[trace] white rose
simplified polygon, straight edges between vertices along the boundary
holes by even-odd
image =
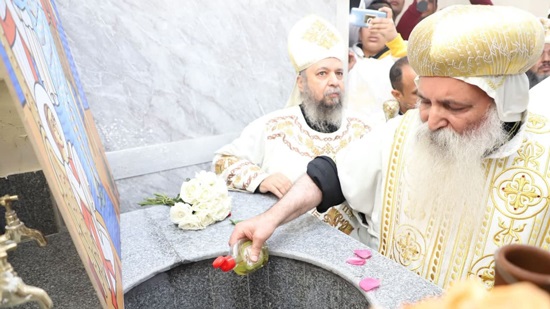
[[[211,216],[211,215],[210,211],[206,208],[198,208],[195,210],[195,214],[198,218],[202,225],[206,226],[211,224],[215,222],[215,221]],[[201,204],[202,203],[197,204],[200,206]]]
[[[180,192],[180,197],[188,204],[178,203],[171,208],[170,215],[172,222],[177,223],[179,228],[191,230],[201,229],[217,221],[223,220],[227,217],[231,210],[231,202],[225,181],[212,172],[201,171],[197,173],[195,178],[183,183]]]
[[[212,186],[218,180],[218,176],[213,172],[208,172],[203,170],[197,173],[196,174],[195,179],[196,179],[204,186]]]
[[[180,198],[187,203],[194,205],[192,204],[194,204],[201,199],[202,189],[199,181],[195,179],[191,179],[191,180],[184,182],[181,187],[180,194]]]
[[[195,207],[184,203],[176,203],[170,210],[170,218],[172,222],[178,224],[179,228],[187,230],[195,230],[202,229],[214,222],[213,218],[210,218],[208,213],[199,209],[195,209]]]
[[[195,211],[195,215],[200,215],[198,216],[204,217],[208,216],[211,212],[212,209],[211,209],[209,200],[202,200],[204,201],[197,202],[194,206]]]
[[[215,198],[215,193],[212,189],[211,186],[209,186],[202,184],[200,187],[200,192],[198,195],[197,200],[200,202],[204,202],[212,199]]]
[[[197,207],[197,212],[200,212],[204,216],[209,216],[213,222],[220,221],[226,218],[231,211],[230,202],[226,199],[222,200],[220,199],[211,200],[202,202],[196,205]]]
[[[224,180],[219,177],[218,178],[216,182],[213,186],[213,191],[216,192],[216,195],[223,198],[228,197],[228,189],[226,184]]]
[[[209,196],[216,198],[221,195],[226,197],[228,194],[228,190],[225,181],[219,176],[212,172],[204,172],[197,174],[197,179],[201,182],[201,186],[202,186],[204,190],[208,192]]]
[[[212,212],[212,216],[215,221],[219,221],[224,220],[228,216],[231,211],[231,202],[229,197],[225,198],[214,201],[215,205],[216,205],[213,210]]]
[[[187,217],[193,216],[193,210],[192,210],[190,205],[183,203],[179,202],[170,208],[170,218],[173,223],[178,223],[183,219]]]
[[[201,221],[199,217],[197,216],[191,216],[193,217],[188,217],[188,218],[179,222],[178,221],[178,226],[180,229],[189,230],[196,230],[203,229],[208,225]]]

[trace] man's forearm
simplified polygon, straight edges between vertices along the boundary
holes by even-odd
[[[294,219],[319,205],[322,199],[322,192],[307,174],[300,177],[288,192],[283,196],[284,197],[261,216],[267,216],[277,227]]]

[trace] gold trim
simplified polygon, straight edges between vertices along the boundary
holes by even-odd
[[[541,121],[541,117],[535,118],[536,130],[531,129],[519,131],[526,136],[516,151],[506,158],[486,159],[483,165],[487,179],[485,184],[486,188],[482,203],[484,210],[481,226],[475,235],[468,226],[466,218],[462,218],[456,227],[447,219],[436,221],[431,217],[421,219],[408,217],[406,206],[407,191],[404,180],[404,158],[409,150],[408,143],[412,143],[414,126],[412,122],[416,113],[406,115],[396,129],[392,146],[385,172],[381,210],[380,241],[379,252],[424,277],[443,287],[467,277],[474,277],[483,282],[487,288],[492,288],[494,280],[494,264],[493,253],[497,248],[510,243],[527,243],[549,250],[550,246],[550,137],[549,122]],[[422,232],[418,234],[411,232],[416,229]]]
[[[267,140],[279,140],[292,151],[304,157],[313,158],[317,156],[324,155],[334,158],[336,154],[354,140],[361,138],[370,131],[370,127],[361,120],[354,117],[345,117],[343,124],[344,128],[333,133],[321,133],[314,131],[305,125],[300,117],[295,115],[291,116],[284,116],[273,118],[266,123],[266,128]]]
[[[393,212],[395,203],[398,196],[394,190],[397,189],[398,184],[397,182],[400,178],[400,170],[401,160],[403,156],[403,150],[407,140],[408,130],[410,125],[418,114],[413,112],[405,115],[395,133],[388,166],[386,173],[386,178],[383,197],[383,205],[381,213],[381,228],[379,248],[379,252],[384,255],[388,255],[392,246],[393,239],[390,237],[390,233],[392,233],[394,217]]]

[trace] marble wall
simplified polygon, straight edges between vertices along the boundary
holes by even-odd
[[[71,0],[56,0],[57,10],[64,27],[74,58],[121,196],[121,208],[123,212],[138,208],[137,202],[154,192],[174,194],[178,191],[182,181],[202,169],[209,169],[209,162],[215,150],[235,138],[246,124],[258,117],[283,106],[289,95],[295,76],[287,55],[286,41],[288,30],[299,18],[311,12],[324,17],[342,29],[347,29],[348,0],[335,0],[225,1],[221,0],[203,1],[194,0],[177,2],[162,0],[152,2],[143,0],[129,1],[98,0],[91,2]],[[456,0],[441,0],[442,5]]]
[[[179,1],[126,1],[100,0],[91,2],[68,0],[57,0],[56,5],[74,57],[83,87],[91,108],[120,192],[122,212],[135,209],[139,200],[153,192],[163,192],[175,195],[184,179],[193,176],[195,171],[206,168],[216,149],[229,142],[251,121],[266,113],[283,107],[290,93],[295,77],[287,52],[286,39],[289,30],[295,22],[308,13],[315,13],[336,24],[338,12],[348,13],[347,1],[324,0],[238,1]]]

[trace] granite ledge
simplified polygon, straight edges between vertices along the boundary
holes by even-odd
[[[382,284],[378,289],[368,292],[361,291],[372,305],[384,308],[397,308],[403,303],[417,301],[427,296],[441,294],[441,289],[373,250],[373,255],[364,266],[355,266],[347,264],[345,260],[353,255],[353,249],[366,248],[364,244],[332,228],[309,215],[305,215],[279,228],[267,242],[271,255],[303,261],[330,271],[350,282],[360,290],[359,285],[360,280],[366,277],[379,278]],[[194,262],[212,258],[227,253],[228,249],[227,242],[234,226],[227,220],[219,222],[199,231],[182,231],[169,221],[169,206],[153,206],[146,208],[121,214],[121,224],[123,287],[125,293],[155,275],[181,264]],[[272,196],[231,191],[232,203],[232,219],[237,220],[246,219],[262,212],[271,206],[277,199]]]

